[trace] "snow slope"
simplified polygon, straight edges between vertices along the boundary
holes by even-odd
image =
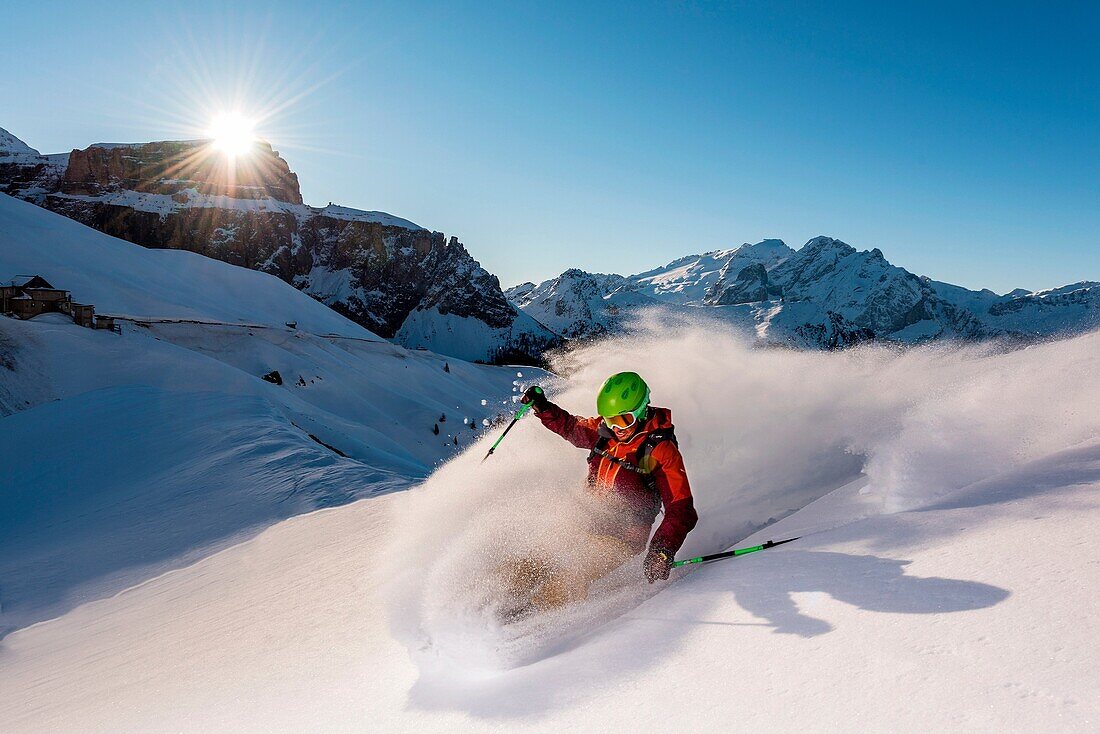
[[[1095,444],[1029,468],[1051,480],[1037,488],[1027,469],[981,486],[967,507],[906,513],[858,522],[773,551],[701,569],[623,617],[593,631],[583,645],[530,666],[493,675],[471,674],[427,683],[400,644],[385,633],[373,546],[360,539],[384,532],[392,496],[293,519],[240,546],[119,595],[8,638],[0,655],[0,719],[11,732],[50,731],[608,731],[639,728],[753,731],[1093,731],[1100,708],[1094,695],[1097,625],[1090,609],[1099,562],[1091,532],[1100,480],[1100,452]],[[772,528],[777,535],[800,531],[817,519],[807,511]],[[1036,544],[1044,535],[1058,535],[1061,544]],[[841,503],[816,508],[822,512],[847,510]]]
[[[99,589],[116,587],[113,576],[148,576],[204,555],[209,546],[318,506],[407,485],[401,476],[389,476],[324,448],[281,417],[276,407],[260,398],[215,392],[193,393],[129,385],[92,391],[10,416],[3,421],[7,435],[19,438],[0,445],[0,458],[10,485],[0,496],[0,526],[5,530],[0,557],[5,626],[15,627],[68,610],[72,598],[94,597]],[[59,456],[57,445],[67,447]]]
[[[545,327],[525,312],[517,310],[514,319],[506,326],[494,327],[479,318],[443,312],[437,307],[414,309],[408,316],[395,336],[395,341],[414,349],[431,349],[466,360],[493,363],[508,361],[511,350],[520,351],[524,345],[530,345],[533,354],[539,350],[539,345],[545,347],[547,334]]]
[[[110,238],[31,205],[0,196],[0,264],[18,273],[39,273],[105,312],[112,306],[131,314],[120,334],[78,327],[62,314],[47,314],[29,321],[0,317],[0,587],[0,636],[109,594],[237,542],[288,516],[407,486],[477,439],[487,422],[510,408],[516,372],[404,349],[378,338],[276,278],[188,253],[154,251]],[[260,378],[278,372],[282,385]],[[286,317],[298,320],[298,329],[282,325]]]
[[[653,340],[616,340],[572,354],[573,373],[552,395],[571,410],[586,411],[597,379],[627,363],[650,377],[656,402],[672,406],[703,518],[685,553],[801,533],[805,538],[782,548],[680,573],[671,585],[646,586],[636,565],[597,589],[590,606],[570,610],[518,638],[483,621],[453,572],[463,570],[476,592],[483,549],[500,549],[551,526],[582,470],[581,453],[525,421],[487,464],[478,463],[484,443],[448,464],[420,487],[290,519],[235,547],[5,638],[0,647],[0,727],[5,731],[452,731],[673,730],[1090,732],[1100,717],[1096,667],[1100,636],[1092,601],[1100,584],[1100,551],[1092,540],[1100,509],[1100,420],[1100,384],[1093,378],[1100,333],[1010,352],[926,347],[902,352],[866,347],[834,354],[757,350],[722,334],[684,328],[655,350]],[[786,515],[748,538],[749,528]],[[721,381],[721,394],[698,389]]]

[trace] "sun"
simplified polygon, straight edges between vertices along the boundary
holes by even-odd
[[[246,154],[251,150],[256,139],[254,130],[255,122],[247,117],[236,112],[225,112],[217,115],[213,118],[207,131],[208,136],[213,139],[213,146],[232,158]]]

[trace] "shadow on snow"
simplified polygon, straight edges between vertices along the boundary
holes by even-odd
[[[675,651],[687,630],[698,624],[737,627],[771,626],[775,633],[811,638],[829,634],[834,626],[796,607],[793,593],[820,593],[868,612],[899,614],[948,614],[992,607],[1008,598],[1012,591],[976,581],[907,575],[909,561],[870,555],[790,548],[708,566],[689,574],[659,595],[666,607],[657,615],[648,614],[652,600],[590,635],[586,643],[562,654],[493,676],[465,679],[422,674],[409,693],[409,707],[433,710],[461,710],[489,720],[544,715],[571,703],[597,695],[609,682],[640,674]],[[1100,481],[1100,442],[1051,455],[1001,476],[982,481],[913,512],[869,518],[829,532],[828,542],[867,542],[884,551],[905,552],[921,540],[959,532],[976,523],[972,515],[957,521],[946,515],[947,530],[920,522],[926,512],[992,505],[1011,507],[1012,501],[1048,493],[1055,499],[1070,487]],[[730,591],[740,607],[762,621],[729,622],[704,619],[709,601]]]

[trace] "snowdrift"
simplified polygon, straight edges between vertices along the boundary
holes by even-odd
[[[1005,353],[996,346],[939,346],[900,350],[871,347],[831,353],[757,349],[709,322],[654,320],[642,324],[630,338],[596,343],[563,356],[556,367],[569,377],[549,387],[551,398],[576,414],[593,415],[595,393],[608,374],[635,369],[650,381],[654,403],[671,408],[701,517],[680,557],[722,550],[841,487],[852,498],[841,517],[820,519],[821,527],[800,523],[792,534],[803,534],[869,516],[920,508],[974,482],[1100,436],[1100,417],[1082,406],[1100,406],[1100,382],[1094,378],[1100,333]],[[475,446],[396,502],[401,510],[395,533],[391,610],[395,631],[436,681],[453,677],[455,668],[504,669],[531,663],[570,646],[600,620],[619,615],[662,587],[641,584],[640,560],[597,586],[591,602],[546,618],[500,627],[493,613],[506,601],[492,582],[494,568],[507,558],[548,557],[561,565],[587,562],[570,528],[580,520],[586,454],[549,433],[532,417],[511,435],[488,463],[479,464],[485,446]]]

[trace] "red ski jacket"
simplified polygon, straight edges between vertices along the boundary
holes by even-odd
[[[664,518],[650,542],[651,546],[675,554],[698,519],[682,457],[674,440],[646,441],[647,437],[659,438],[663,434],[671,436],[673,426],[670,411],[664,408],[649,407],[643,426],[627,440],[619,442],[599,417],[583,418],[575,417],[553,403],[548,403],[537,415],[545,426],[578,447],[589,450],[588,488],[598,496],[615,495],[632,514],[624,539],[638,552],[644,550],[649,531],[662,504],[664,509]]]

